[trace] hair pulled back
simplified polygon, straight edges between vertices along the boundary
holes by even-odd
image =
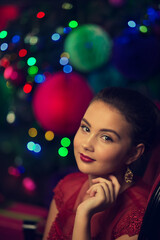
[[[145,146],[145,150],[143,156],[140,160],[135,161],[135,163],[131,164],[131,167],[137,175],[143,175],[144,171],[150,155],[153,149],[159,141],[160,131],[160,112],[154,103],[148,98],[139,92],[131,89],[118,87],[112,87],[108,88],[105,88],[98,93],[92,100],[91,102],[95,101],[100,100],[114,107],[118,110],[124,115],[126,119],[131,125],[132,129],[132,133],[131,137],[133,145],[136,145],[142,142]]]

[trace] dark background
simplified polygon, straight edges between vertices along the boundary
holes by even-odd
[[[52,189],[61,178],[68,173],[77,170],[74,159],[72,143],[76,129],[68,134],[64,127],[64,133],[59,134],[55,130],[55,138],[51,141],[47,141],[44,136],[46,131],[37,120],[34,114],[32,105],[34,94],[39,84],[35,83],[33,77],[29,79],[26,64],[21,68],[16,68],[20,60],[18,56],[18,51],[22,48],[26,48],[28,52],[28,56],[34,56],[37,60],[37,65],[41,74],[47,71],[48,74],[54,74],[58,72],[63,72],[63,68],[59,63],[60,54],[64,51],[64,45],[66,37],[70,33],[63,33],[61,39],[55,43],[50,40],[50,36],[60,27],[65,28],[71,20],[77,20],[78,26],[89,24],[95,24],[108,33],[113,45],[110,58],[100,66],[87,72],[82,71],[73,66],[73,71],[83,77],[93,93],[94,94],[102,88],[109,86],[118,86],[127,87],[138,90],[150,98],[159,106],[160,96],[160,6],[158,1],[112,0],[90,0],[72,1],[57,0],[53,1],[1,1],[0,6],[0,31],[6,30],[8,34],[6,38],[0,40],[0,45],[6,42],[11,47],[4,51],[0,50],[0,164],[0,198],[6,200],[17,201],[34,204],[41,206],[48,206],[52,196]],[[22,77],[22,81],[15,84],[12,80],[4,77],[5,67],[1,60],[5,58],[9,59],[11,65],[15,67]],[[71,144],[67,147],[68,151],[68,156],[63,157],[58,154],[58,150],[61,146],[61,140],[64,136],[71,140]],[[26,36],[33,34],[35,29],[38,29],[37,34],[39,41],[32,49],[25,41]],[[41,151],[37,153],[27,150],[27,143],[32,140],[41,145]],[[15,33],[21,35],[21,41],[16,46],[12,46],[11,40]],[[34,139],[28,135],[28,130],[33,127],[39,132]],[[32,91],[27,94],[23,92],[23,87],[27,82],[32,85]],[[7,123],[6,118],[11,111],[16,117],[14,123]],[[97,41],[97,51],[94,58],[98,58],[99,54],[103,56],[100,43]],[[45,12],[45,17],[37,21],[36,14],[41,11]],[[134,29],[127,25],[129,20],[134,20],[137,25]],[[143,33],[138,28],[143,25],[147,27],[147,32]],[[66,2],[70,4],[71,9],[65,9],[61,7]],[[71,106],[69,104],[65,110],[66,118],[70,111]],[[72,114],[71,126],[76,120],[76,115]],[[27,178],[28,185],[23,184]],[[76,104],[73,98],[72,105]],[[85,56],[85,52],[80,53]]]

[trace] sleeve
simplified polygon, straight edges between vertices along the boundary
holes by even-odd
[[[145,212],[145,208],[139,208],[141,209],[136,208],[135,209],[131,209],[124,214],[118,222],[114,229],[113,230],[113,239],[115,239],[123,235],[129,235],[129,237],[133,236],[139,233],[141,226],[143,218]]]

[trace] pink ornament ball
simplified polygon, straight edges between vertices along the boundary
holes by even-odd
[[[61,72],[56,73],[47,77],[45,81],[38,86],[35,90],[32,103],[34,115],[37,121],[43,129],[48,130],[53,130],[56,134],[61,135],[66,135],[64,134],[70,135],[75,133],[79,126],[81,119],[83,116],[87,107],[93,96],[93,93],[90,87],[84,78],[78,74],[73,72],[68,74]]]

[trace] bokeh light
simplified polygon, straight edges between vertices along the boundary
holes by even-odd
[[[48,141],[52,141],[54,139],[54,135],[53,131],[46,131],[45,135],[45,139]]]
[[[8,33],[6,33],[8,32],[4,30],[0,32],[0,38],[3,39],[6,37]]]
[[[28,131],[29,136],[34,138],[35,137],[36,137],[38,133],[36,128],[30,128]]]
[[[32,89],[32,85],[28,83],[26,83],[23,88],[23,91],[28,94],[29,93],[30,93]]]
[[[27,54],[27,50],[26,49],[22,49],[20,50],[19,51],[19,57],[25,57]]]
[[[69,147],[71,143],[70,139],[66,137],[65,137],[61,139],[61,145],[64,147]]]
[[[28,57],[27,63],[29,66],[33,66],[36,62],[36,58],[34,57],[30,57],[29,59]]]
[[[34,79],[36,83],[41,83],[45,81],[45,75],[43,74],[37,74]]]
[[[37,13],[37,18],[41,19],[42,18],[46,15],[45,14],[43,11],[41,11]]]
[[[60,34],[58,33],[54,33],[51,37],[52,40],[54,41],[58,41],[60,38]]]
[[[66,157],[68,154],[68,149],[64,147],[60,147],[58,150],[59,155],[62,157]]]
[[[74,20],[73,20],[69,22],[69,26],[70,28],[74,28],[78,27],[78,22]]]
[[[27,177],[23,179],[22,183],[25,189],[30,191],[34,191],[36,188],[36,184],[35,183],[31,178]]]
[[[10,111],[7,115],[6,119],[8,123],[12,124],[13,123],[15,122],[16,117],[14,112],[12,111]]]
[[[2,51],[6,51],[8,47],[8,44],[6,43],[2,43],[0,47],[1,52]]]

